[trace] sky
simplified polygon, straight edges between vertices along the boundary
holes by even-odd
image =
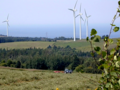
[[[64,36],[71,35],[68,37],[73,37],[73,12],[67,9],[73,9],[76,2],[76,0],[1,0],[0,3],[0,34],[6,34],[6,24],[1,22],[7,19],[8,13],[9,15],[9,26],[10,24],[9,30],[9,34],[12,36],[18,36],[24,34],[23,36],[32,36],[30,35],[34,33],[33,37],[34,36],[38,37],[38,34],[40,31],[45,33],[48,32],[49,34],[51,33],[50,37],[54,36],[55,37]],[[85,19],[85,14],[84,10],[86,10],[87,14],[92,16],[89,19],[88,17],[89,33],[92,28],[98,29],[98,32],[103,33],[104,31],[105,30],[101,30],[100,27],[103,28],[109,29],[108,31],[108,33],[110,29],[110,25],[118,7],[118,0],[78,0],[76,7],[77,10],[75,15],[77,15],[79,12],[80,4],[82,4],[81,9],[81,13],[83,13],[83,19]],[[76,32],[79,33],[79,17],[77,17],[76,20]],[[116,25],[120,26],[120,18],[118,18],[115,22]],[[83,21],[82,24],[83,29],[86,29],[84,23]],[[69,26],[70,31],[64,29],[64,28],[68,28]],[[62,26],[62,30],[58,29]],[[27,29],[25,28],[34,28],[32,29]],[[36,30],[38,29],[39,27],[39,30]],[[49,28],[49,30],[46,29]],[[56,29],[56,30],[52,30],[54,29]]]

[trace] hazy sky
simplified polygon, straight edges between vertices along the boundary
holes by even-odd
[[[9,15],[9,22],[10,26],[19,25],[49,25],[58,24],[56,25],[65,24],[63,25],[69,24],[73,24],[73,12],[68,10],[68,8],[73,8],[75,4],[76,0],[1,0],[0,3],[0,21],[1,21],[0,25],[3,25],[2,21],[6,20],[8,13]],[[85,9],[86,9],[87,14],[92,16],[89,19],[89,23],[92,24],[98,24],[111,23],[111,21],[113,17],[116,12],[116,8],[118,7],[118,3],[117,5],[118,0],[78,0],[78,2],[76,8],[78,11],[76,12],[76,16],[77,15],[79,11],[80,3],[82,3],[82,6],[81,11],[83,14],[83,18],[85,18],[84,8]],[[76,22],[78,25],[79,21],[79,18],[76,18]],[[116,23],[119,22],[120,19],[119,18],[116,22]]]
[[[61,25],[66,26],[71,25],[71,29],[72,29],[73,29],[73,12],[67,9],[69,9],[69,8],[73,9],[76,2],[76,0],[1,0],[0,3],[0,28],[3,27],[1,32],[4,32],[1,34],[6,34],[6,27],[5,29],[6,24],[4,23],[2,23],[7,17],[9,13],[9,25],[10,25],[9,29],[11,34],[9,35],[13,35],[13,32],[16,32],[14,31],[12,31],[14,27],[18,27],[20,28],[22,26],[28,27],[35,26],[46,26],[44,27],[53,26],[57,26]],[[91,29],[92,25],[97,28],[96,26],[100,26],[98,28],[98,30],[101,25],[108,25],[108,28],[110,28],[110,25],[118,7],[118,0],[78,0],[76,7],[77,10],[76,15],[79,13],[80,6],[80,2],[82,4],[81,11],[83,14],[83,19],[85,19],[85,14],[84,9],[86,10],[87,14],[92,16],[88,19],[89,26],[89,29]],[[115,22],[116,25],[120,26],[120,18],[118,18]],[[55,36],[61,36],[63,31],[62,32],[58,31],[58,33],[53,32],[57,35]],[[76,20],[76,26],[80,25],[79,24],[79,17],[77,17]],[[71,34],[70,36],[73,37],[73,31],[71,30]],[[18,34],[15,35],[18,35],[19,33],[17,30]],[[59,35],[57,34],[62,33]],[[67,34],[63,35],[66,36]],[[47,31],[43,32],[44,33]],[[49,33],[48,30],[47,32]],[[38,33],[37,31],[36,33]],[[82,23],[83,25],[83,22]]]

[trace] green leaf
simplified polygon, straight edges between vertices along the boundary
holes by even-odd
[[[98,32],[94,29],[92,29],[91,32],[91,36],[94,35],[98,34],[96,33]]]
[[[92,36],[91,39],[92,40],[96,37],[94,36]]]
[[[115,32],[119,31],[119,27],[116,27],[112,30]]]
[[[111,24],[111,26],[115,26],[117,25]]]
[[[105,73],[107,76],[108,72],[107,69],[104,68]]]
[[[105,37],[104,40],[106,43],[108,41],[108,37]]]
[[[117,76],[116,72],[110,72],[111,75],[117,77]]]
[[[95,39],[94,37],[94,42],[99,42],[101,38],[99,35],[96,35]]]
[[[115,54],[114,59],[115,60],[117,60],[117,56]]]
[[[118,81],[118,82],[120,86],[120,78]]]
[[[106,52],[105,51],[101,51],[103,52],[101,53],[103,58],[106,56]]]
[[[111,55],[115,53],[116,52],[114,48],[110,51],[110,53]]]
[[[107,83],[105,87],[107,88],[111,87],[111,83]]]
[[[86,39],[88,42],[89,38],[89,37],[87,37]]]
[[[115,63],[116,67],[120,67],[120,61],[118,61]]]
[[[95,52],[96,51],[100,51],[101,49],[101,48],[97,46],[98,47],[94,47]]]
[[[108,39],[109,43],[111,43],[112,45],[113,41],[112,39]]]

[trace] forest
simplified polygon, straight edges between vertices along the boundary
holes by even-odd
[[[95,62],[91,56],[90,52],[82,52],[79,50],[78,52],[75,48],[71,48],[69,45],[64,48],[59,46],[58,47],[54,45],[52,46],[49,45],[46,49],[35,48],[19,49],[9,49],[11,50],[4,49],[0,49],[0,65],[2,66],[6,66],[19,68],[36,69],[53,70],[64,70],[66,68],[71,69],[77,71],[83,70],[84,71],[88,73],[101,73],[101,71],[97,69],[96,68]],[[96,56],[94,56],[98,59],[99,58],[96,53]]]

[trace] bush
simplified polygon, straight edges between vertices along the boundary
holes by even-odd
[[[83,70],[83,66],[81,65],[80,65],[76,67],[75,70],[77,72],[79,72]]]
[[[6,64],[8,65],[6,66],[10,66],[12,64],[12,60],[8,60]]]
[[[7,64],[5,63],[1,63],[0,65],[3,66],[7,66]]]

